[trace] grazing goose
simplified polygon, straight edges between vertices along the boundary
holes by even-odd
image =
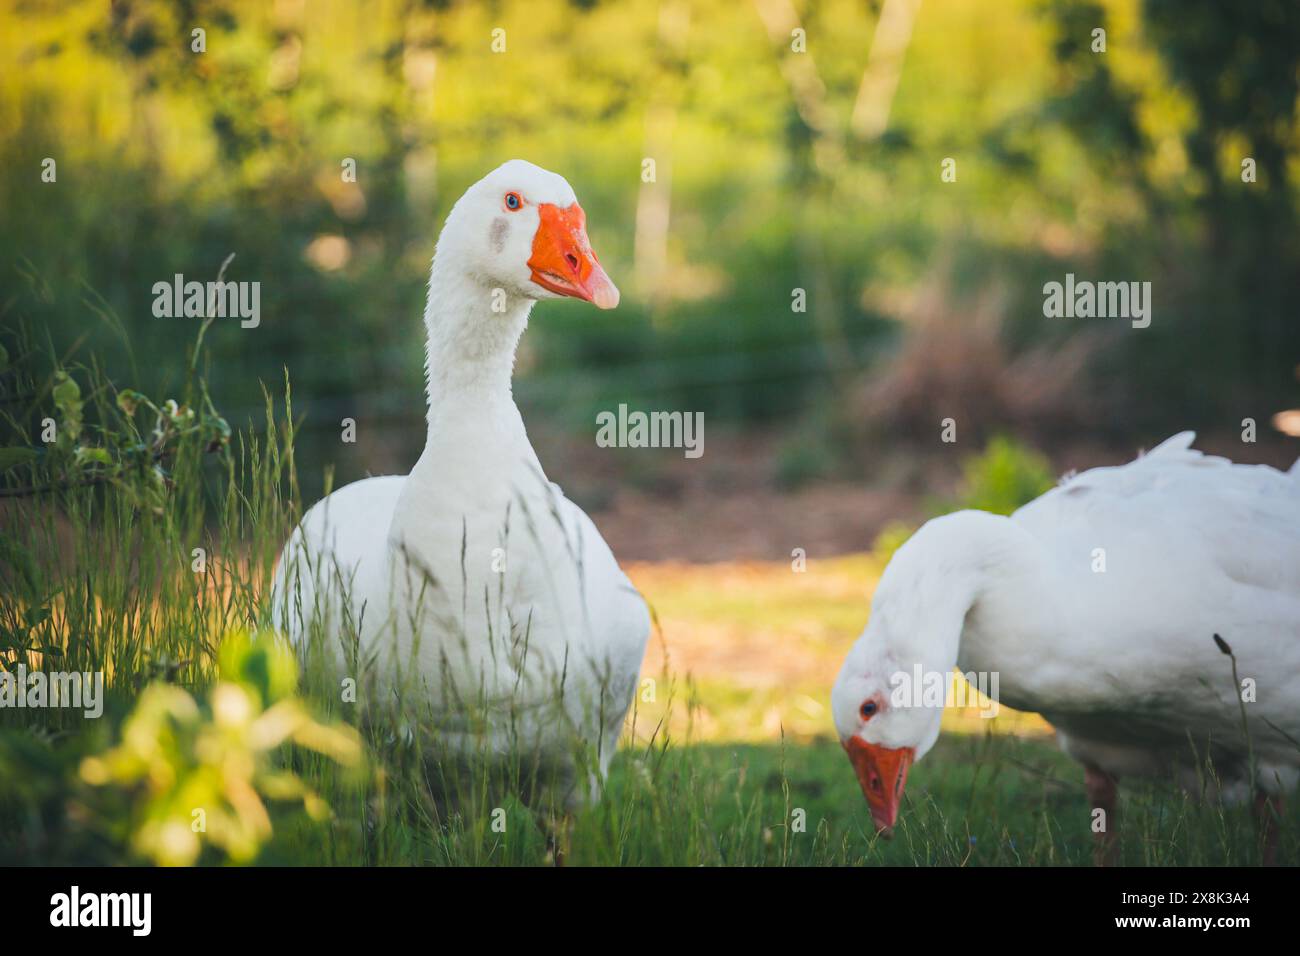
[[[1062,749],[1083,765],[1089,798],[1112,820],[1118,778],[1157,774],[1194,790],[1208,754],[1228,802],[1257,793],[1268,857],[1277,835],[1269,822],[1300,775],[1300,464],[1287,473],[1203,455],[1190,447],[1195,435],[1185,431],[1128,465],[1094,469],[1068,479],[1008,517],[966,510],[929,521],[894,555],[875,591],[868,625],[849,653],[832,691],[832,710],[838,733],[859,778],[878,832],[887,833],[895,822],[909,766],[927,752],[939,736],[942,705],[908,696],[918,668],[925,674],[998,672],[1001,703],[1041,714],[1055,726]],[[1252,744],[1243,735],[1242,700],[1233,681],[1234,662],[1241,678],[1255,681],[1254,700],[1243,705]],[[1115,846],[1113,825],[1098,837],[1099,858],[1109,858]]]
[[[572,296],[612,310],[620,296],[589,244],[583,211],[565,179],[522,160],[506,162],[467,190],[449,214],[433,255],[424,320],[427,334],[427,440],[410,475],[366,478],[334,492],[309,510],[281,554],[273,585],[273,619],[301,646],[312,632],[323,634],[345,675],[368,670],[378,683],[379,694],[434,714],[444,744],[501,753],[527,751],[561,768],[565,811],[593,799],[615,749],[650,634],[648,611],[589,517],[546,479],[512,396],[511,381],[516,348],[536,300]],[[586,761],[570,748],[589,748]]]

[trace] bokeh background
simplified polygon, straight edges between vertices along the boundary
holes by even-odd
[[[0,0],[0,321],[33,322],[59,360],[161,398],[182,387],[199,320],[152,316],[155,281],[213,278],[233,252],[226,279],[261,282],[261,326],[220,319],[205,334],[213,402],[236,428],[263,417],[265,391],[279,402],[292,381],[298,473],[308,503],[331,481],[408,470],[424,441],[422,312],[429,259],[444,215],[466,187],[507,158],[523,157],[568,177],[587,212],[591,239],[624,298],[613,314],[571,301],[540,304],[519,350],[515,393],[544,467],[590,513],[655,609],[659,625],[644,672],[677,675],[691,704],[688,739],[765,748],[725,757],[780,796],[787,738],[814,741],[827,770],[826,806],[861,808],[830,731],[826,694],[845,651],[865,620],[870,590],[891,550],[926,517],[961,505],[1007,512],[1045,490],[1062,471],[1122,462],[1180,429],[1197,429],[1201,449],[1288,467],[1300,449],[1300,237],[1296,229],[1300,152],[1300,8],[1291,0],[999,0],[527,0],[523,2],[256,0]],[[675,450],[596,448],[595,415],[618,406],[705,413],[705,455],[692,461]],[[1065,278],[1152,283],[1153,322],[1043,317],[1043,285]],[[979,773],[980,739],[993,726],[1023,740],[1047,735],[1042,721],[1008,712],[993,722],[950,711],[948,768]],[[1054,774],[1075,773],[1039,741],[1029,754]],[[1026,799],[1038,799],[1045,771],[1030,766]],[[356,419],[356,444],[340,441],[342,419]],[[57,160],[57,182],[41,182],[44,159]],[[956,420],[957,441],[941,442],[942,420]],[[206,52],[191,51],[193,29],[205,29]]]
[[[515,393],[543,467],[593,518],[656,613],[646,667],[659,695],[638,700],[604,803],[575,841],[582,862],[1083,863],[1092,853],[1079,769],[1049,743],[1050,727],[1032,715],[949,708],[943,740],[910,782],[904,841],[877,843],[828,716],[828,692],[890,554],[926,517],[964,506],[1010,513],[1072,469],[1118,463],[1178,431],[1197,429],[1201,450],[1287,467],[1300,453],[1300,233],[1300,5],[1288,0],[528,0],[347,3],[331,0],[0,0],[0,340],[1,498],[35,477],[32,425],[56,403],[68,442],[45,460],[136,454],[115,484],[0,501],[0,654],[109,671],[109,719],[87,723],[58,711],[5,711],[0,754],[0,861],[251,861],[312,862],[542,862],[542,837],[519,807],[520,839],[501,843],[479,818],[450,831],[429,824],[428,781],[379,723],[365,739],[373,787],[300,755],[292,763],[335,811],[327,826],[278,816],[233,849],[190,839],[190,807],[222,800],[186,788],[231,786],[208,769],[197,715],[152,778],[182,782],[149,793],[82,754],[104,755],[129,718],[143,746],[170,727],[161,703],[254,685],[271,666],[230,630],[260,619],[264,573],[295,518],[276,466],[250,467],[246,430],[291,388],[301,502],[358,476],[409,470],[425,441],[421,314],[430,257],[445,214],[467,185],[517,156],[567,176],[588,213],[590,237],[624,297],[614,313],[567,301],[538,305],[517,361]],[[235,429],[240,494],[206,505],[226,464],[181,466],[166,497],[146,444],[95,431],[125,389],[184,400],[200,320],[153,317],[153,283],[212,279],[232,254],[226,279],[261,282],[261,325],[218,319],[204,335],[204,374],[214,405]],[[1156,787],[1126,797],[1127,863],[1257,863],[1257,841],[1243,812],[1228,843],[1217,808],[1194,811]],[[1152,323],[1043,317],[1044,285],[1070,274],[1092,281],[1152,282]],[[619,407],[705,414],[705,453],[596,447],[595,415]],[[326,718],[356,719],[304,681],[302,703]],[[160,847],[152,824],[176,812],[186,843]],[[809,809],[811,841],[789,832],[791,806]],[[199,576],[190,565],[194,540],[207,543],[213,564]],[[281,765],[262,752],[225,765],[270,771]],[[395,795],[376,831],[376,780]],[[341,441],[343,418],[356,420],[356,444]]]

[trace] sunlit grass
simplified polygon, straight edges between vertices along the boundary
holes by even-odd
[[[811,557],[802,572],[784,562],[704,565],[638,564],[629,570],[656,611],[658,625],[602,800],[576,813],[565,839],[571,864],[645,865],[1084,864],[1091,861],[1092,838],[1079,768],[1056,749],[1041,718],[1008,711],[984,720],[975,707],[948,711],[940,744],[912,772],[896,836],[889,841],[876,837],[857,783],[832,732],[827,693],[845,652],[864,624],[880,562],[872,556]],[[79,488],[45,499],[19,498],[5,506],[4,623],[8,663],[105,672],[108,689],[105,717],[95,722],[67,710],[0,711],[0,859],[9,862],[129,862],[157,843],[121,826],[134,818],[154,827],[190,823],[185,799],[143,805],[129,783],[93,801],[80,774],[112,749],[145,688],[169,682],[205,699],[217,675],[217,652],[228,633],[264,625],[272,564],[300,509],[293,490],[292,433],[273,412],[259,429],[246,429],[218,460],[182,456],[173,469],[172,490],[161,509],[141,509],[113,488]],[[362,772],[298,745],[279,746],[255,780],[309,794],[308,808],[270,804],[257,848],[241,843],[239,859],[267,863],[409,865],[537,865],[553,859],[546,813],[517,799],[529,778],[527,752],[463,757],[448,750],[439,721],[416,693],[393,708],[360,709],[340,702],[337,682],[307,666],[299,685],[300,704],[328,724],[352,724],[366,756]],[[1196,803],[1157,784],[1126,790],[1120,821],[1123,860],[1136,864],[1249,864],[1260,859],[1248,811]],[[1287,821],[1280,858],[1296,859],[1297,829]],[[175,766],[202,767],[201,756],[176,744]],[[208,561],[195,571],[195,547],[204,547]],[[116,804],[133,816],[103,817]],[[196,859],[218,862],[209,846]]]
[[[833,736],[829,707],[829,690],[849,648],[866,624],[871,595],[881,570],[879,559],[865,553],[809,560],[800,572],[787,562],[750,562],[695,565],[669,562],[632,564],[628,573],[655,610],[660,629],[652,641],[642,675],[658,680],[666,663],[689,707],[694,740],[764,742],[785,738],[800,741]],[[1013,733],[1042,737],[1052,732],[1042,718],[1000,706],[995,717],[983,716],[984,706],[951,707],[944,713],[944,733]],[[659,715],[664,706],[643,699],[641,713]],[[686,727],[687,713],[674,714],[674,729]]]

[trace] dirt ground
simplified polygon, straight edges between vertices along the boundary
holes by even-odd
[[[603,449],[572,441],[549,441],[543,465],[571,498],[588,511],[620,561],[719,562],[788,561],[797,547],[809,555],[853,554],[869,550],[879,530],[893,520],[916,521],[925,517],[922,488],[905,475],[876,473],[858,479],[816,479],[792,488],[782,484],[778,477],[779,438],[719,434],[710,435],[704,457],[692,460],[670,449]]]

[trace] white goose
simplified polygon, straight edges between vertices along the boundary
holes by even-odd
[[[565,179],[522,160],[506,162],[467,190],[448,215],[432,262],[426,311],[427,444],[409,476],[370,477],[334,492],[309,510],[282,553],[273,586],[273,619],[301,646],[311,633],[323,635],[347,674],[368,663],[383,696],[416,694],[416,703],[438,715],[444,741],[477,746],[486,730],[463,710],[485,704],[488,747],[504,752],[513,746],[541,754],[566,767],[565,810],[592,798],[613,754],[640,668],[650,628],[647,609],[589,518],[545,478],[511,393],[515,350],[536,299],[570,296],[610,310],[620,296],[589,246],[584,213]],[[587,765],[569,749],[575,741],[590,748]]]
[[[1061,748],[1084,765],[1089,798],[1112,819],[1119,777],[1158,774],[1194,788],[1198,759],[1212,758],[1228,802],[1257,792],[1269,847],[1277,836],[1268,821],[1300,774],[1300,462],[1286,474],[1269,467],[1237,464],[1190,449],[1195,434],[1185,431],[1125,466],[1098,468],[1070,478],[1007,518],[977,511],[962,511],[929,521],[895,554],[875,591],[868,625],[847,656],[831,695],[835,725],[859,779],[878,831],[888,833],[895,821],[909,766],[927,752],[939,736],[941,707],[909,695],[918,664],[924,674],[998,672],[1002,703],[1040,713],[1056,727]],[[1216,644],[1216,633],[1232,648],[1241,679],[1256,681],[1255,700],[1245,705],[1252,747],[1246,745],[1232,663]],[[1114,827],[1098,845],[1103,858],[1113,849]]]

